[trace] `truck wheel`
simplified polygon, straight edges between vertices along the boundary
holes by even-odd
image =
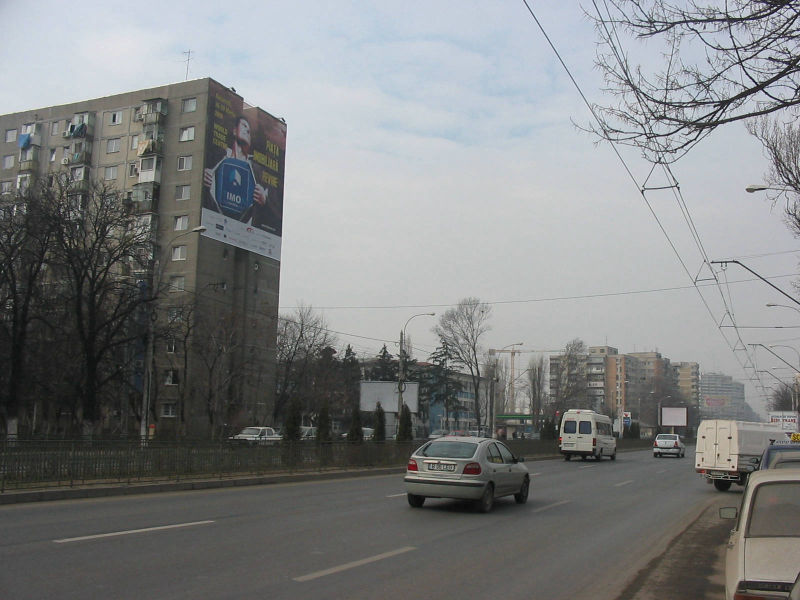
[[[731,485],[731,481],[725,480],[714,480],[714,484],[715,488],[719,491],[726,491],[730,489]]]
[[[595,458],[597,461],[601,461],[603,457],[602,450],[603,449],[600,449],[595,457]]]
[[[566,461],[570,461],[571,459],[571,455],[569,454],[565,454],[564,456],[564,460]]]

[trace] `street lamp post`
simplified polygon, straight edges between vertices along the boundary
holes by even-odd
[[[145,354],[145,380],[143,385],[142,404],[142,415],[140,423],[140,438],[143,444],[147,440],[149,421],[149,412],[151,404],[154,370],[153,366],[155,351],[154,342],[156,314],[155,307],[151,304],[147,328],[147,346]],[[157,296],[153,293],[160,287],[161,279],[166,261],[157,260],[157,268],[156,275],[150,289],[150,302]],[[171,246],[175,240],[187,235],[204,232],[207,228],[202,225],[175,236],[169,240],[167,246]]]
[[[400,346],[399,361],[398,384],[398,398],[397,413],[396,434],[399,434],[399,426],[402,409],[404,404],[403,395],[406,386],[405,383],[404,355],[405,351],[405,341],[406,329],[410,321],[416,317],[421,316],[435,316],[434,312],[429,313],[419,313],[409,317],[400,333]]]

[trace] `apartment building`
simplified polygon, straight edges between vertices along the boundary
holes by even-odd
[[[205,78],[57,106],[43,107],[0,116],[0,195],[30,186],[34,179],[67,172],[77,195],[93,181],[113,187],[124,195],[137,212],[139,225],[151,231],[148,270],[135,274],[151,292],[168,282],[169,287],[149,316],[151,322],[191,320],[184,329],[196,343],[182,344],[149,336],[149,346],[142,350],[137,382],[143,397],[142,429],[157,435],[175,430],[179,413],[185,435],[205,435],[219,423],[271,423],[274,397],[275,353],[279,292],[286,137],[286,122],[247,102],[233,90],[212,79]]]

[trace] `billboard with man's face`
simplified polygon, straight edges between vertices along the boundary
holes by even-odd
[[[255,107],[245,106],[242,98],[216,82],[211,81],[208,108],[208,129],[203,177],[202,224],[207,228],[203,235],[261,255],[280,261],[282,229],[283,197],[286,139],[286,123]]]

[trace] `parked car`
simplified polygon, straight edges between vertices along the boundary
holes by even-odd
[[[661,456],[670,455],[682,458],[685,456],[685,445],[680,436],[676,434],[658,434],[655,439],[653,445],[653,454],[655,458],[660,458]]]
[[[736,519],[735,527],[731,532],[725,559],[725,582],[726,600],[753,598],[788,598],[798,576],[800,551],[800,469],[768,469],[754,472],[750,475],[738,510],[734,507],[720,508],[721,518]]]
[[[245,428],[239,433],[229,438],[231,442],[243,443],[251,445],[267,445],[276,443],[281,441],[281,436],[271,427],[251,426]]]
[[[490,512],[496,498],[513,495],[518,505],[527,502],[530,483],[530,477],[523,458],[516,457],[503,443],[489,438],[446,436],[428,442],[416,450],[409,459],[404,480],[409,504],[416,509],[422,507],[426,498],[462,499],[475,501],[480,512]]]
[[[800,443],[776,443],[767,447],[762,454],[759,464],[759,469],[788,468],[800,468]]]

